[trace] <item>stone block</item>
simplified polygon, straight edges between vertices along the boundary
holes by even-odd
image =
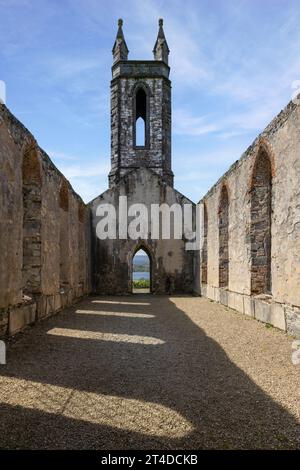
[[[228,291],[222,288],[219,291],[219,300],[222,305],[228,306]]]
[[[265,323],[269,323],[272,324],[271,319],[272,321],[272,304],[263,300],[259,298],[254,298],[255,310],[255,318],[260,321]]]
[[[83,295],[83,285],[81,284],[79,284],[76,289],[76,298],[81,298]]]
[[[286,331],[286,330],[285,309],[283,305],[279,303],[274,303],[272,304],[271,313],[271,321],[270,323],[277,328],[282,329],[280,330]],[[300,327],[300,322],[299,325]]]
[[[239,311],[240,313],[244,313],[243,295],[239,293],[229,291],[228,294],[228,306],[233,309]]]
[[[47,296],[47,316],[49,316],[57,312],[62,308],[61,295],[59,294],[54,294]]]
[[[47,297],[42,295],[38,300],[37,303],[37,317],[38,319],[43,318],[47,316]]]
[[[215,300],[215,288],[211,286],[208,285],[207,288],[207,298],[212,299],[210,300]]]
[[[218,302],[219,304],[220,300],[220,289],[216,287],[215,290],[214,294],[215,296],[215,302]]]
[[[9,312],[6,308],[5,310],[0,311],[0,337],[4,337],[7,333],[9,320]]]
[[[283,305],[278,303],[272,302],[267,302],[259,298],[254,298],[255,308],[255,318],[260,321],[271,324],[271,325],[284,331],[286,331],[285,310]]]
[[[241,313],[244,313],[244,303],[243,294],[241,294],[237,292],[229,292],[228,307],[232,308],[235,310],[236,310]]]
[[[28,305],[24,305],[10,309],[9,316],[9,334],[12,335],[22,330],[26,326],[31,324],[35,322],[37,309],[36,302]]]
[[[251,297],[247,295],[245,295],[243,296],[244,306],[244,314],[248,315],[252,317],[255,317],[255,308],[254,299]]]
[[[55,294],[54,297],[54,308],[55,312],[59,312],[57,311],[61,310],[62,306],[61,299],[61,295],[59,294]]]
[[[237,292],[235,302],[237,312],[238,311],[244,314],[244,298],[243,294],[238,293]]]
[[[201,296],[206,297],[207,297],[207,284],[201,284]]]
[[[285,311],[286,313],[286,322],[287,332],[297,338],[300,338],[300,309],[295,307],[286,307]]]
[[[73,287],[72,289],[69,289],[67,296],[67,306],[71,306],[74,302],[75,298]]]

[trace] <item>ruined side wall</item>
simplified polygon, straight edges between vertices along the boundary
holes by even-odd
[[[0,105],[0,168],[1,188],[0,221],[1,226],[0,235],[0,335],[13,334],[22,329],[25,325],[56,312],[64,306],[70,305],[83,295],[90,291],[90,217],[88,208],[57,169],[43,150],[39,148],[32,135],[8,110],[4,105]],[[63,183],[66,188],[67,210],[63,211],[65,217],[61,217],[60,193]],[[62,286],[62,264],[68,265],[66,283]],[[61,250],[62,234],[67,234],[67,239],[63,240],[63,245],[67,250]]]
[[[102,194],[91,203],[92,215],[93,263],[93,276],[94,282],[93,289],[95,293],[107,294],[125,294],[131,292],[131,260],[137,248],[142,242],[142,247],[147,249],[152,260],[152,291],[157,294],[169,292],[188,293],[193,292],[193,281],[194,277],[193,266],[193,258],[194,252],[185,251],[185,239],[161,240],[151,240],[149,236],[141,240],[126,239],[122,240],[100,240],[96,238],[96,226],[100,219],[96,214],[97,207],[101,204],[108,203],[113,205],[118,211],[119,203],[119,196],[127,196],[128,207],[135,203],[142,203],[146,205],[149,215],[151,204],[187,204],[191,202],[172,188],[168,186],[154,173],[147,169],[139,169],[126,175],[119,184]]]
[[[207,249],[207,282],[197,286],[199,292],[208,297],[294,334],[300,335],[300,190],[300,107],[291,102],[270,124],[242,156],[216,184],[199,203],[206,205],[208,218]],[[272,181],[271,197],[272,201],[271,212],[271,291],[259,296],[251,295],[251,249],[253,253],[253,238],[251,230],[251,199],[253,191],[252,177],[255,163],[259,157],[262,150],[267,153],[271,165]],[[227,290],[219,287],[219,206],[221,189],[226,184],[229,196],[229,281]]]
[[[22,262],[23,250],[22,227],[22,178],[21,165],[16,164],[20,156],[20,152],[12,144],[10,134],[1,116],[0,121],[0,185],[1,189],[0,200],[0,261],[0,310],[9,305],[17,304],[22,301],[22,271],[20,268]],[[2,321],[7,322],[7,315]],[[0,329],[1,327],[1,316],[0,318]]]

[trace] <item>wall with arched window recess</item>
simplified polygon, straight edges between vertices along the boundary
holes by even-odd
[[[34,146],[26,149],[23,156],[22,169],[23,216],[23,264],[22,268],[23,278],[23,293],[30,297],[41,293],[42,244],[41,237],[41,219],[42,197],[42,185],[41,164],[38,153],[37,148]]]
[[[210,189],[201,202],[206,205],[209,214],[207,244],[207,285],[202,280],[201,289],[202,294],[229,307],[300,336],[300,184],[300,106],[291,102],[270,124],[262,134],[230,168],[224,176]],[[204,264],[199,266],[199,272],[206,270],[206,259],[204,255]],[[205,233],[204,226],[201,233]]]
[[[66,180],[62,180],[59,191],[59,207],[60,217],[59,240],[60,253],[59,260],[59,279],[60,287],[61,291],[68,291],[70,284],[70,237],[69,233],[70,229],[69,218],[69,188],[68,184]]]
[[[207,284],[207,280],[208,256],[208,250],[207,246],[208,236],[208,219],[207,206],[204,202],[203,207],[203,232],[202,230],[203,238],[201,254],[201,281],[203,284]]]
[[[272,173],[270,157],[265,149],[261,147],[258,152],[254,166],[252,177],[250,196],[251,194],[251,227],[250,231],[251,253],[251,294],[271,294],[272,289],[271,268],[271,237],[272,215]]]
[[[219,287],[228,287],[229,283],[229,197],[227,188],[224,184],[221,189],[219,207],[218,221],[219,235]]]
[[[89,246],[88,239],[89,233],[87,230],[88,217],[86,213],[86,209],[84,204],[82,201],[78,201],[78,265],[78,274],[79,272],[78,281],[78,289],[84,293],[88,280],[86,275],[88,266],[87,263],[87,254],[89,250]]]

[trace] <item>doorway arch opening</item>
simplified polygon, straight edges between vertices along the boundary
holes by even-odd
[[[139,246],[134,252],[132,257],[131,264],[131,292],[135,294],[141,293],[146,294],[150,294],[152,291],[152,264],[151,255],[145,247]]]

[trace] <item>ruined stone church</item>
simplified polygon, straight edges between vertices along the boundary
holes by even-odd
[[[111,169],[109,175],[109,189],[88,204],[84,203],[31,134],[4,104],[0,104],[0,174],[1,188],[0,211],[0,337],[13,335],[28,325],[57,312],[89,294],[132,294],[132,258],[141,247],[149,255],[151,270],[151,293],[156,294],[192,294],[201,295],[295,335],[300,335],[300,108],[298,99],[291,101],[257,138],[241,157],[210,190],[199,203],[202,213],[200,230],[201,246],[199,251],[186,251],[185,238],[153,239],[147,233],[135,240],[128,238],[100,239],[95,235],[99,219],[98,206],[106,203],[118,208],[121,196],[126,196],[128,205],[143,202],[147,208],[153,205],[194,204],[173,188],[171,148],[171,85],[168,61],[169,51],[161,20],[152,60],[128,60],[128,50],[120,21],[114,46],[111,87]],[[142,120],[143,140],[138,140],[138,125]]]
[[[99,219],[96,214],[99,203],[111,203],[118,210],[120,196],[126,196],[128,208],[136,203],[144,203],[150,213],[151,204],[167,204],[168,208],[175,204],[193,204],[188,199],[173,188],[173,174],[171,166],[171,85],[169,78],[170,69],[168,65],[169,50],[164,33],[162,20],[159,21],[159,32],[154,48],[154,61],[128,61],[128,50],[122,29],[122,20],[119,20],[119,27],[113,50],[113,59],[111,89],[111,170],[109,174],[109,190],[91,202],[92,224],[92,275],[94,292],[116,294],[131,292],[132,266],[132,258],[141,247],[149,255],[150,263],[151,293],[193,293],[193,254],[185,250],[185,239],[152,239],[150,233],[145,234],[143,239],[132,240],[125,235],[125,239],[99,240],[96,236],[96,226]],[[137,124],[139,119],[143,121],[144,130],[142,142],[137,142]]]

